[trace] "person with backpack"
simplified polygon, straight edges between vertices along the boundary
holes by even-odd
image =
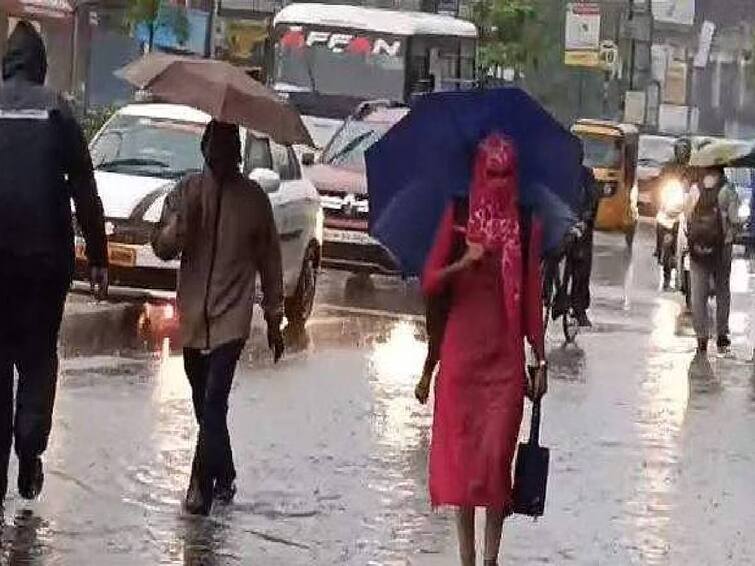
[[[728,183],[722,167],[706,168],[699,177],[700,182],[692,187],[689,194],[686,213],[688,220],[687,232],[691,262],[692,310],[694,328],[698,342],[697,354],[706,354],[710,333],[708,314],[708,300],[712,293],[716,300],[716,320],[717,346],[720,353],[727,353],[731,344],[728,327],[731,300],[730,279],[733,243],[738,226],[739,199],[736,189]]]

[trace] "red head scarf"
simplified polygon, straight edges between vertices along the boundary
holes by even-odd
[[[492,134],[479,144],[475,158],[472,182],[470,190],[470,207],[467,231],[467,241],[482,245],[488,253],[500,254],[501,259],[503,294],[507,321],[517,337],[521,335],[521,301],[523,270],[518,201],[517,158],[515,147],[510,140],[500,134]]]

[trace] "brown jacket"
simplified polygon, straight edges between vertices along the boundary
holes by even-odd
[[[178,306],[183,347],[209,350],[231,341],[248,338],[250,329],[258,271],[264,295],[262,305],[267,323],[279,324],[283,313],[283,284],[280,245],[271,205],[267,196],[258,185],[235,173],[220,187],[207,168],[204,173],[189,176],[179,183],[167,197],[161,219],[153,234],[152,245],[158,257],[167,261],[181,255],[181,265],[178,282]]]

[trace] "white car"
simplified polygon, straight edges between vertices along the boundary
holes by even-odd
[[[165,196],[183,176],[202,170],[204,163],[200,148],[201,137],[210,116],[188,107],[162,104],[134,104],[123,108],[114,115],[94,138],[90,146],[98,189],[104,208],[111,270],[111,295],[124,298],[167,299],[175,292],[178,261],[164,262],[155,256],[150,243],[152,229],[161,216]],[[322,246],[323,215],[319,196],[313,184],[302,176],[300,162],[292,148],[279,145],[267,137],[242,129],[243,173],[257,182],[267,192],[272,205],[281,242],[286,300],[286,315],[290,321],[304,322],[312,310]],[[77,237],[77,274],[83,277],[86,268],[83,239]]]

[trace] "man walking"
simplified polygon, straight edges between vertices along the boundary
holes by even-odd
[[[582,173],[582,180],[583,202],[580,226],[582,233],[580,237],[569,252],[573,270],[572,275],[572,284],[571,301],[579,326],[590,328],[592,324],[587,314],[591,300],[590,289],[593,255],[593,242],[594,226],[600,197],[596,181],[591,169],[583,166]]]
[[[0,476],[0,496],[4,498],[7,491],[10,450],[15,432],[15,448],[19,461],[18,489],[22,498],[33,499],[41,492],[44,478],[41,456],[46,449],[51,428],[58,370],[57,343],[65,299],[73,275],[74,249],[71,203],[73,198],[78,222],[85,238],[93,285],[101,298],[107,293],[107,254],[102,207],[97,191],[86,141],[68,106],[59,95],[43,86],[47,68],[44,44],[34,28],[26,22],[20,22],[8,40],[7,52],[2,62],[3,84],[0,88],[0,314]],[[14,366],[19,374],[14,413]]]
[[[698,342],[697,354],[705,354],[710,336],[708,309],[708,301],[712,290],[716,300],[716,318],[717,346],[720,353],[727,353],[731,344],[729,333],[729,320],[731,296],[730,283],[733,244],[738,226],[739,199],[736,189],[729,184],[721,167],[705,169],[700,184],[693,186],[690,192],[687,206],[689,251],[691,260],[692,312],[694,326]]]
[[[205,515],[210,512],[214,498],[229,503],[235,495],[235,471],[227,424],[228,401],[235,368],[250,331],[257,274],[259,273],[264,298],[262,304],[268,328],[268,341],[276,363],[283,354],[283,340],[280,328],[283,314],[283,288],[280,244],[269,199],[260,187],[240,175],[241,148],[238,127],[213,121],[207,127],[201,144],[206,164],[205,172],[187,177],[168,195],[160,222],[153,235],[153,247],[158,256],[166,260],[181,256],[178,292],[178,305],[184,351],[184,366],[191,386],[195,413],[200,429],[185,506],[188,513]]]

